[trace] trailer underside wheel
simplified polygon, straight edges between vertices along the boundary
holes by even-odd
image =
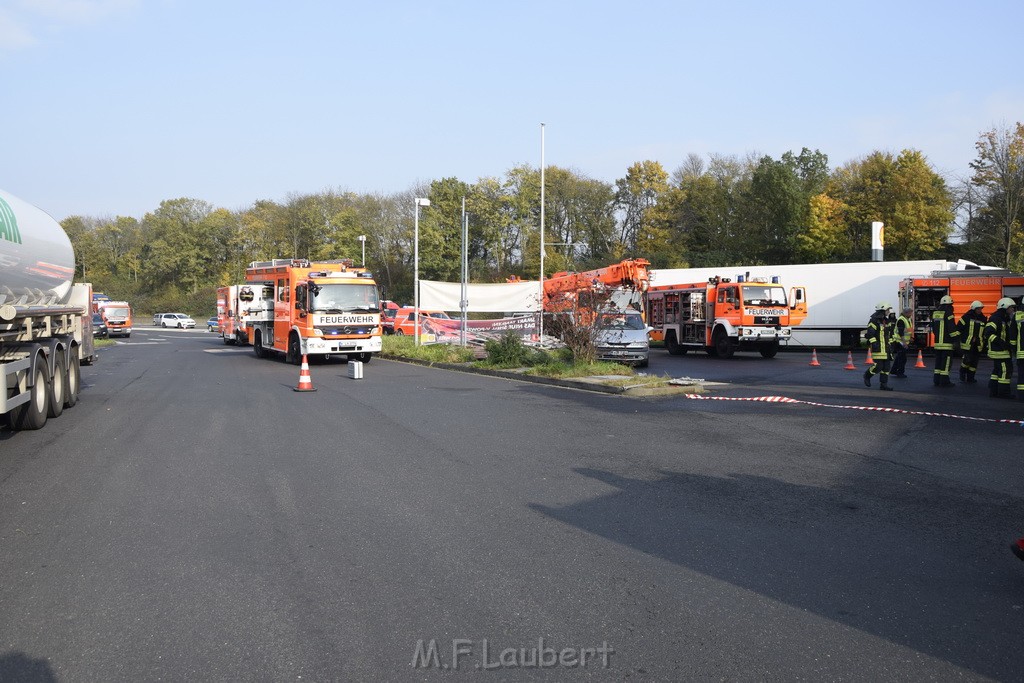
[[[62,351],[57,351],[54,357],[54,371],[50,382],[47,415],[52,418],[59,417],[62,413],[66,402],[67,384],[67,377],[66,362]]]
[[[10,427],[15,430],[27,430],[40,429],[45,425],[48,415],[48,404],[50,391],[47,371],[45,362],[41,362],[36,365],[34,380],[34,385],[31,389],[31,397],[28,403],[22,405],[10,413]]]
[[[715,332],[713,344],[717,357],[725,359],[732,357],[735,349],[731,343],[728,336],[722,328]]]
[[[68,379],[65,400],[65,408],[73,407],[78,401],[80,390],[80,382],[81,376],[79,352],[79,348],[72,348],[71,357],[67,375]]]

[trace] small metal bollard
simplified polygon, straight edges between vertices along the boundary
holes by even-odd
[[[348,361],[348,376],[352,379],[363,379],[363,363],[360,361]]]

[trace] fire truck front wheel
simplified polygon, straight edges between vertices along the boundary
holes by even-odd
[[[731,358],[735,350],[729,339],[728,335],[723,328],[719,328],[715,333],[713,337],[713,346],[715,351],[715,355],[720,358],[725,359]]]
[[[774,358],[778,353],[780,347],[777,341],[760,347],[759,351],[761,356],[767,359]]]
[[[369,363],[372,358],[372,354],[367,352],[367,353],[348,354],[346,358],[350,361],[358,361],[364,363]]]
[[[286,362],[295,365],[299,365],[301,361],[301,346],[298,334],[294,333],[290,333],[286,356]]]

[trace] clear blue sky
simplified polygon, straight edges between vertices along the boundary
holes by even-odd
[[[401,192],[431,180],[453,176],[467,182],[501,174],[517,164],[540,165],[540,123],[546,124],[545,162],[613,183],[636,161],[656,159],[671,173],[691,154],[780,155],[806,147],[827,153],[833,168],[877,150],[919,149],[945,176],[967,176],[980,132],[1024,120],[1023,48],[1024,3],[1019,0],[810,2],[571,1],[127,0],[0,0],[0,187],[62,219],[69,215],[140,217],[166,199],[191,196],[231,210],[329,188],[359,192]]]

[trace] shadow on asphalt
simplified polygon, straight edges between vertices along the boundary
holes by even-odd
[[[847,481],[831,489],[799,485],[761,476],[739,475],[719,477],[661,471],[656,481],[632,479],[601,470],[576,468],[575,473],[615,486],[616,492],[559,509],[535,504],[531,508],[559,521],[632,548],[983,675],[1005,680],[1019,677],[1020,611],[1011,608],[1024,600],[1024,575],[994,530],[1016,529],[1024,517],[1024,503],[1018,498],[952,490],[940,480],[921,473]],[[987,636],[983,645],[959,631],[969,623]]]

